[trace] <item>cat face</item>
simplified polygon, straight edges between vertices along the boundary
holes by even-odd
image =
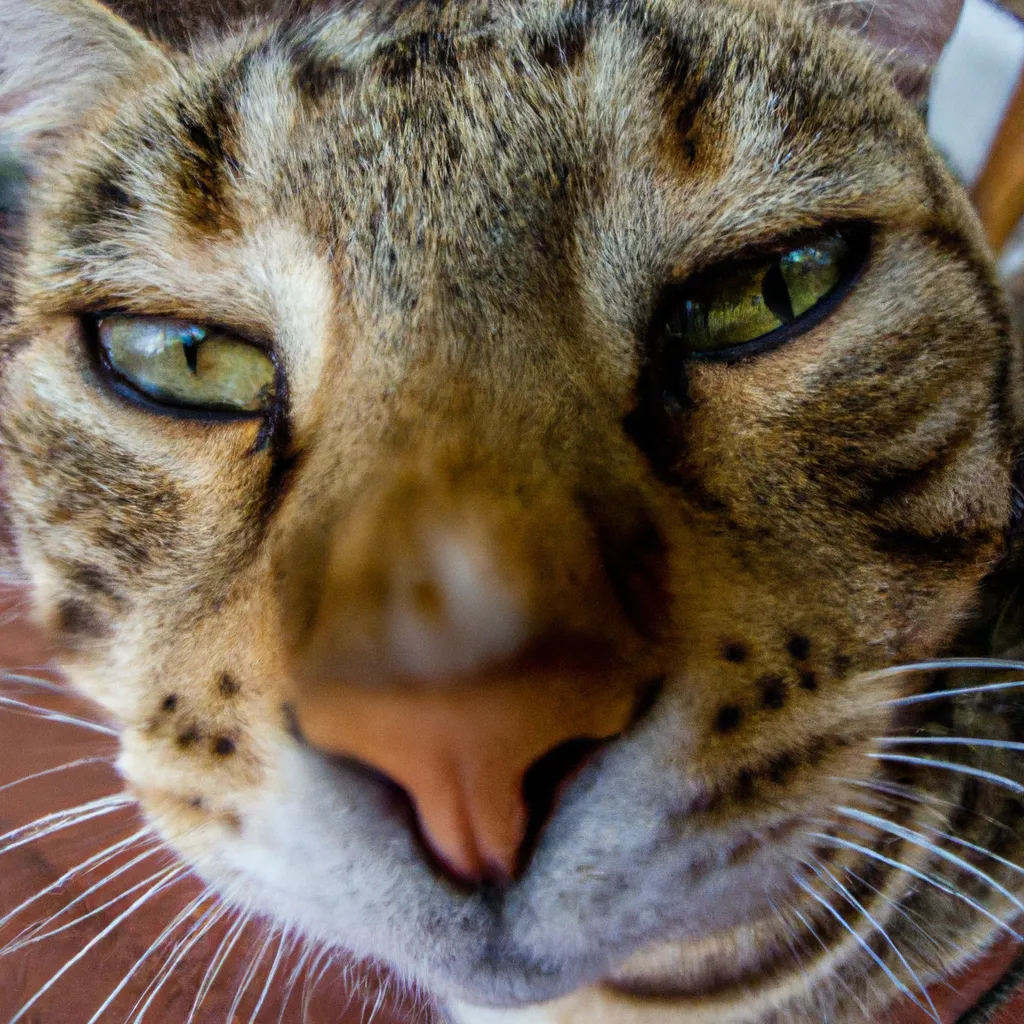
[[[440,996],[499,1006],[545,1001],[602,978],[633,994],[673,992],[682,1005],[757,1007],[806,989],[787,947],[829,920],[815,862],[858,868],[894,902],[909,892],[910,876],[821,837],[852,835],[835,808],[858,805],[858,785],[887,776],[876,738],[895,730],[892,699],[923,681],[869,673],[936,654],[959,629],[1005,545],[1015,427],[1007,389],[1016,361],[974,221],[910,111],[863,48],[797,10],[739,0],[584,9],[562,5],[345,13],[262,25],[185,54],[162,52],[94,6],[43,2],[43,28],[0,3],[0,23],[60,54],[91,100],[66,96],[59,147],[43,131],[59,67],[36,95],[28,69],[11,74],[12,131],[40,158],[4,346],[0,430],[17,552],[69,675],[118,722],[124,781],[165,839],[231,900],[265,910],[308,936],[386,960]],[[840,927],[831,928],[822,963],[876,969]],[[955,904],[960,936],[991,927],[984,915]],[[867,829],[867,849],[890,849],[893,836]],[[59,49],[88,31],[96,47]]]

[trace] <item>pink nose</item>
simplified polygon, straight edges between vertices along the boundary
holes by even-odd
[[[566,679],[543,675],[527,679],[481,680],[447,686],[432,680],[429,688],[406,687],[379,691],[323,686],[305,692],[296,709],[303,730],[311,744],[333,754],[353,757],[383,772],[406,790],[415,807],[423,836],[443,865],[453,874],[468,882],[510,880],[517,873],[529,822],[523,784],[527,771],[547,754],[569,740],[607,738],[626,727],[633,710],[632,696],[590,693]]]

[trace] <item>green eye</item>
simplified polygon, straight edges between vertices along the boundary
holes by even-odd
[[[772,257],[748,260],[706,273],[671,292],[662,306],[663,342],[681,349],[680,358],[731,360],[771,348],[823,320],[854,281],[867,256],[868,238],[865,229],[838,229],[810,238],[803,244]]]
[[[256,346],[212,329],[178,320],[110,317],[98,321],[98,336],[105,362],[118,380],[154,403],[201,412],[256,414],[267,410],[275,397],[276,366],[266,352]]]

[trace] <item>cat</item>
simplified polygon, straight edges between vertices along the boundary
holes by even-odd
[[[117,725],[123,783],[160,836],[230,903],[259,911],[307,938],[385,961],[460,1024],[753,1024],[880,1019],[899,998],[933,1013],[928,987],[1014,929],[1022,904],[1023,716],[1009,663],[963,657],[1018,654],[1015,466],[1021,450],[1021,355],[974,212],[926,138],[920,111],[930,68],[957,18],[954,2],[804,4],[777,0],[524,0],[178,6],[63,0],[0,0],[0,129],[26,178],[24,208],[10,249],[0,367],[0,437],[13,553],[63,670]]]

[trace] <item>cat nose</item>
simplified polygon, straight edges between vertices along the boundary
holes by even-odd
[[[584,543],[560,539],[544,522],[566,522],[572,508],[541,508],[542,521],[525,526],[503,514],[509,503],[440,501],[418,491],[377,504],[336,528],[319,554],[306,557],[307,569],[282,596],[287,605],[311,605],[292,641],[295,708],[301,734],[310,745],[332,756],[356,759],[389,777],[405,790],[414,806],[422,839],[448,873],[466,882],[505,881],[517,875],[558,782],[579,758],[562,756],[623,732],[632,719],[637,690],[622,667],[623,644],[601,563]],[[582,524],[572,536],[589,537]]]
[[[580,693],[570,680],[543,670],[525,678],[484,678],[390,688],[384,691],[324,686],[305,692],[296,709],[306,741],[327,753],[353,758],[383,773],[403,788],[414,805],[422,838],[448,873],[467,883],[504,883],[515,877],[521,865],[532,818],[524,784],[530,771],[561,759],[560,774],[570,771],[576,758],[558,758],[559,751],[589,749],[583,741],[612,737],[628,725],[633,703],[630,697]]]

